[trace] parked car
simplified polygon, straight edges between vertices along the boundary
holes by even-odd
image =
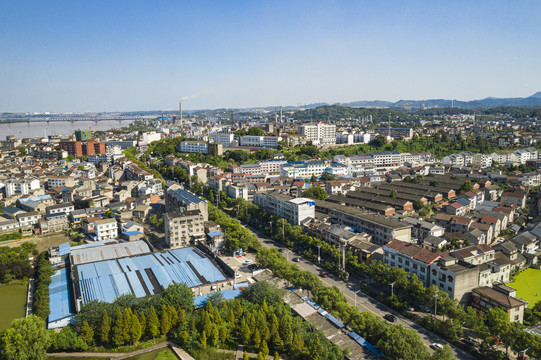
[[[237,279],[242,277],[243,276],[239,273],[236,273],[235,276]]]
[[[323,271],[321,272],[320,273],[320,277],[324,278],[328,277],[327,273]]]
[[[386,314],[384,317],[384,319],[390,322],[396,322],[397,320],[397,319],[394,315],[390,314]]]
[[[433,343],[429,346],[433,349],[436,350],[441,350],[443,349],[443,345],[439,343]]]
[[[297,258],[293,258],[292,261],[297,262],[301,261],[300,260],[300,258],[296,257]]]
[[[248,259],[242,264],[246,265],[250,265],[252,262],[252,261]]]

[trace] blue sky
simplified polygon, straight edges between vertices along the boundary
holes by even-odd
[[[537,1],[248,1],[4,1],[0,9],[0,112],[44,112],[113,111],[175,109],[181,97],[185,109],[289,105],[301,103],[440,98],[470,100],[488,97],[524,97],[541,90],[541,2]]]

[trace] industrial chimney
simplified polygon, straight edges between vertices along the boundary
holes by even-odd
[[[180,101],[179,104],[179,110],[180,124],[181,129],[183,125],[182,114],[182,105]]]

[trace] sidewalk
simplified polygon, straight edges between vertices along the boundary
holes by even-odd
[[[110,352],[71,352],[47,353],[48,357],[55,358],[59,357],[61,358],[65,357],[84,358],[96,358],[113,359],[117,360],[124,359],[156,350],[168,347],[171,347],[175,352],[174,347],[178,347],[176,345],[168,341],[157,344],[151,346],[143,349],[136,350],[132,352],[127,353],[117,352],[118,353]],[[183,359],[188,359],[184,358],[180,358]]]

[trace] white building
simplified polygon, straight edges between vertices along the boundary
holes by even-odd
[[[104,240],[115,239],[118,237],[118,232],[117,223],[116,219],[102,219],[96,221],[94,226],[96,237],[96,241],[100,241]]]
[[[312,199],[304,198],[294,198],[290,196],[276,192],[272,193],[259,193],[254,195],[254,204],[263,207],[268,212],[274,215],[285,219],[293,225],[300,225],[305,220],[311,218],[315,218],[315,203]]]
[[[6,198],[16,194],[26,195],[30,193],[32,190],[36,190],[40,188],[40,181],[35,178],[19,178],[15,179],[9,179],[5,182],[5,186]]]
[[[302,125],[298,127],[298,134],[306,136],[306,140],[311,142],[316,145],[336,144],[336,125],[326,124],[322,122],[318,122],[317,124],[308,124]]]
[[[328,167],[328,162],[321,160],[317,160],[313,161],[303,161],[288,163],[281,166],[280,173],[281,176],[294,177],[309,177],[314,176],[318,177],[322,175]]]
[[[243,146],[257,147],[274,148],[278,148],[278,142],[283,139],[280,137],[257,136],[250,135],[240,136],[240,145]]]
[[[191,153],[201,153],[205,154],[208,153],[208,143],[203,141],[185,141],[180,143],[180,147],[179,148],[180,152]]]
[[[106,144],[106,153],[104,154],[99,154],[89,155],[88,158],[88,162],[92,163],[93,164],[98,164],[102,162],[113,164],[115,160],[116,160],[123,156],[122,150],[120,146],[120,145],[107,146]]]
[[[228,146],[233,142],[234,138],[235,135],[233,133],[229,134],[217,133],[211,133],[213,134],[209,134],[209,140],[216,143],[220,143],[226,146]]]
[[[158,141],[162,138],[161,137],[162,134],[154,132],[150,132],[146,133],[143,133],[142,138],[142,142],[146,144],[149,144],[154,141]]]
[[[487,154],[483,154],[479,153],[480,154],[474,154],[472,160],[472,164],[474,167],[481,168],[487,168],[491,166],[492,166],[492,159],[491,155]]]

